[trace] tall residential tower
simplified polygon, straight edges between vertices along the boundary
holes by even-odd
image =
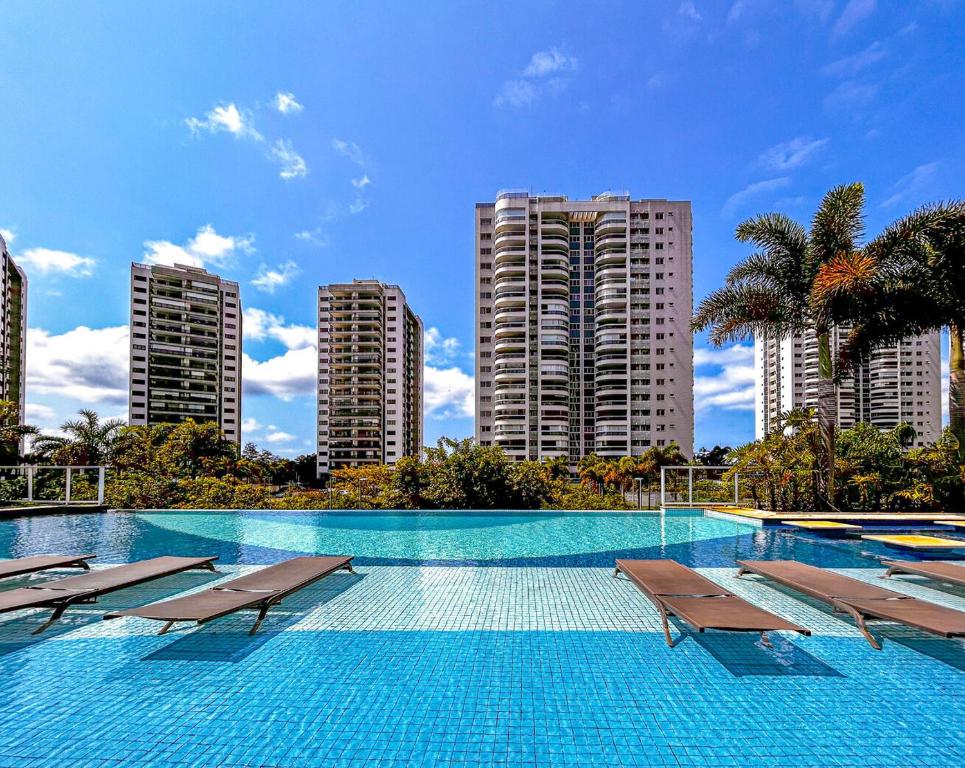
[[[692,309],[691,203],[653,199],[632,201],[628,194],[601,194],[589,200],[501,191],[494,202],[476,205],[476,439],[480,444],[502,446],[514,460],[564,457],[573,468],[580,457],[593,452],[605,457],[637,455],[650,446],[664,446],[675,440],[687,456],[693,451],[693,339],[689,326]]]
[[[179,265],[171,267],[133,263],[131,271],[130,375],[129,423],[133,425],[150,425],[180,422],[190,417],[199,422],[214,421],[220,426],[228,440],[241,445],[241,375],[242,315],[238,284],[196,267]]]
[[[20,422],[24,423],[25,413],[25,367],[27,292],[27,279],[25,274],[10,256],[5,240],[0,235],[0,277],[2,277],[2,289],[0,289],[0,326],[0,399],[18,403]]]
[[[423,438],[423,324],[407,303],[403,292],[397,285],[387,285],[375,280],[355,280],[351,283],[320,286],[318,293],[318,401],[317,421],[318,451],[317,467],[319,476],[327,475],[332,469],[367,464],[394,464],[400,457],[420,455]]]
[[[883,430],[892,428],[901,422],[909,423],[916,432],[915,447],[935,442],[941,431],[941,402],[940,337],[937,331],[876,350],[854,375],[846,377],[837,387],[838,427],[845,429],[865,421]],[[755,341],[755,390],[756,436],[758,440],[776,428],[781,414],[793,408],[816,408],[818,392],[818,352],[814,333],[782,339],[759,336]],[[847,334],[847,328],[836,328],[831,333],[832,356],[836,356]]]

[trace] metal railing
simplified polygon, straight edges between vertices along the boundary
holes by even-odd
[[[663,509],[668,504],[691,507],[707,503],[729,503],[730,488],[726,488],[722,479],[718,481],[719,495],[728,497],[726,502],[721,499],[695,499],[694,473],[718,471],[722,473],[734,467],[727,466],[678,465],[661,467],[660,480],[660,504]],[[683,488],[676,488],[672,482],[668,493],[667,472],[680,472],[687,471],[686,500],[679,498],[683,493]],[[734,506],[740,504],[740,482],[739,473],[735,472],[732,485]]]
[[[18,498],[7,498],[2,501],[75,505],[104,505],[106,465],[79,465],[75,466],[59,465],[15,465],[13,466],[0,466],[0,481],[4,481],[3,495],[7,494],[12,479],[23,478],[25,482],[22,495]],[[95,498],[85,498],[86,493],[77,494],[75,480],[79,478],[86,478],[86,474],[96,472],[97,477]],[[59,482],[51,483],[45,481],[50,472],[56,473],[63,472],[63,481],[62,490]],[[48,498],[45,492],[55,491],[55,498]],[[95,490],[90,485],[86,490]]]

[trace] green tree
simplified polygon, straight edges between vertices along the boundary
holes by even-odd
[[[189,418],[167,429],[164,433],[163,441],[157,448],[154,454],[154,459],[159,471],[168,476],[183,478],[192,478],[204,476],[221,477],[231,473],[237,465],[238,453],[236,446],[225,438],[219,426],[213,422],[198,423]]]
[[[819,308],[826,322],[849,323],[851,330],[841,355],[841,368],[846,371],[877,347],[893,343],[914,335],[942,328],[948,328],[950,337],[949,412],[951,430],[958,441],[960,453],[965,453],[965,300],[965,201],[960,201],[925,206],[891,225],[859,251],[848,251],[837,254],[821,267],[812,291],[812,304]]]
[[[834,187],[825,195],[813,217],[809,231],[783,214],[774,213],[761,215],[741,223],[735,232],[739,242],[749,242],[761,249],[732,268],[723,287],[714,291],[700,303],[692,323],[695,331],[710,329],[710,339],[716,346],[757,336],[783,339],[796,334],[814,334],[818,347],[818,402],[817,415],[823,449],[821,457],[826,496],[832,504],[835,495],[834,472],[834,437],[836,418],[836,392],[830,342],[830,320],[826,312],[816,310],[811,301],[813,285],[821,267],[840,255],[856,252],[863,234],[864,187],[859,183]]]
[[[41,434],[34,439],[32,449],[43,458],[55,464],[68,465],[99,465],[112,462],[114,445],[125,423],[120,419],[111,419],[102,421],[95,411],[88,409],[83,409],[78,412],[80,418],[67,420],[60,427],[61,435]]]

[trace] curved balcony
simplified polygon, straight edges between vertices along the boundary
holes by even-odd
[[[540,224],[540,228],[541,234],[550,234],[561,235],[567,238],[569,237],[569,225],[567,219],[561,219],[543,218]]]
[[[540,286],[542,296],[550,296],[569,297],[569,285],[568,280],[555,278],[542,279]]]
[[[615,266],[610,266],[595,270],[595,284],[597,288],[604,287],[608,285],[618,285],[625,286],[628,279],[627,271],[625,267]]]
[[[504,260],[496,265],[493,275],[495,281],[511,276],[517,276],[525,278],[526,266],[524,261],[521,257],[518,261],[508,261]]]
[[[527,371],[525,366],[521,367],[511,367],[500,370],[494,372],[494,382],[502,382],[525,381]]]
[[[596,350],[596,354],[605,354],[609,352],[617,352],[626,349],[627,342],[627,338],[625,334],[599,333],[595,336]]]
[[[507,291],[505,292],[497,292],[494,298],[493,305],[495,310],[512,307],[521,307],[525,306],[526,300],[526,295],[525,291]]]
[[[568,379],[569,373],[568,367],[564,365],[553,365],[543,364],[540,368],[540,377],[543,379]]]
[[[512,248],[524,250],[526,246],[526,237],[524,231],[505,231],[507,232],[497,233],[493,240],[493,245],[494,249],[508,248]]]
[[[594,256],[594,262],[597,269],[601,269],[607,266],[618,266],[625,267],[627,255],[626,250],[610,250],[599,252]]]
[[[610,213],[605,213],[598,217],[595,223],[595,233],[598,236],[608,233],[620,232],[625,233],[627,228],[627,219],[623,213],[608,212]]]
[[[523,335],[518,337],[506,337],[497,340],[494,345],[494,350],[498,356],[503,353],[515,352],[525,350],[526,346],[526,340]]]
[[[523,269],[519,274],[504,273],[501,277],[497,277],[494,282],[494,299],[502,295],[511,295],[519,293],[524,293],[526,289],[526,280]]]

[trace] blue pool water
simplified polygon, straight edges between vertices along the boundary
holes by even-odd
[[[650,513],[492,512],[363,513],[357,512],[195,511],[159,511],[74,515],[53,515],[0,522],[0,555],[21,556],[43,552],[75,550],[98,552],[99,562],[125,562],[161,554],[218,555],[222,563],[269,564],[297,554],[353,554],[362,565],[611,566],[616,558],[672,558],[693,567],[731,565],[736,558],[794,558],[822,566],[857,567],[874,565],[876,555],[888,554],[883,547],[865,542],[833,542],[786,530],[776,531],[688,511],[665,515]]]
[[[965,645],[892,626],[876,627],[885,650],[872,651],[847,618],[834,615],[821,605],[752,578],[736,580],[733,559],[794,557],[876,583],[883,551],[851,541],[829,542],[700,515],[525,513],[420,514],[163,512],[66,515],[0,520],[0,558],[52,551],[97,551],[99,563],[116,563],[162,554],[219,554],[218,573],[188,572],[106,596],[96,605],[77,606],[42,636],[29,634],[46,618],[41,612],[0,613],[0,767],[43,766],[285,766],[458,766],[469,768],[564,766],[918,766],[960,768],[965,762]],[[688,636],[672,649],[664,643],[658,615],[629,581],[611,576],[614,556],[677,558],[752,602],[811,629],[813,636],[779,635],[768,649],[751,636],[720,632]],[[253,616],[242,614],[157,636],[157,625],[136,618],[103,622],[101,614],[206,587],[298,553],[356,553],[357,574],[337,573],[291,597],[270,614],[258,636],[248,636]],[[891,588],[965,611],[965,590],[907,578],[890,584]],[[41,583],[57,573],[0,581],[0,590]]]

